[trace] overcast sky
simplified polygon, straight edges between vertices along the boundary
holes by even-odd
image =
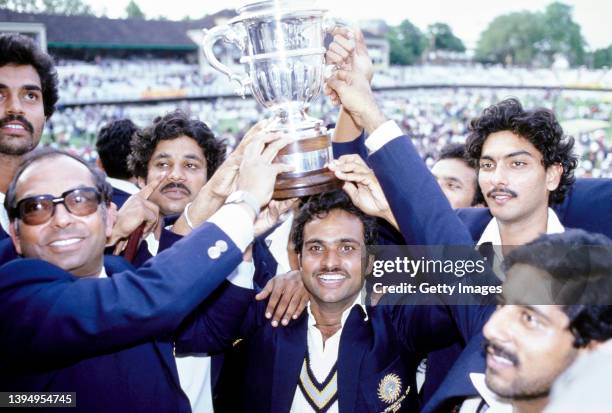
[[[320,0],[320,4],[331,10],[333,14],[355,22],[361,19],[380,18],[394,25],[407,18],[424,31],[429,23],[444,22],[449,24],[457,35],[470,47],[474,47],[481,33],[492,19],[498,15],[519,10],[542,11],[550,0],[390,0],[359,1],[355,0]],[[612,44],[612,0],[566,0],[562,2],[574,6],[574,19],[581,25],[583,34],[590,48],[597,49]],[[194,18],[198,18],[225,8],[234,8],[247,2],[243,0],[135,0],[148,17],[164,16],[169,19],[180,19],[188,15]],[[120,18],[125,16],[125,8],[130,0],[87,0],[99,12],[104,11],[110,17]]]

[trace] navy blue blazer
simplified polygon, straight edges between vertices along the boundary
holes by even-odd
[[[120,257],[105,257],[105,267],[110,277],[106,279],[80,279],[44,261],[28,259],[18,259],[0,267],[0,386],[3,391],[77,391],[77,411],[92,412],[106,412],[116,410],[139,412],[190,412],[189,402],[180,388],[174,360],[172,342],[186,338],[193,340],[193,331],[198,331],[197,342],[207,352],[221,351],[237,335],[244,312],[252,300],[253,292],[232,286],[225,287],[231,293],[221,295],[201,316],[191,316],[188,327],[184,321],[224,280],[242,259],[242,254],[229,238],[214,224],[206,224],[148,262],[138,270],[134,270]],[[209,258],[205,251],[219,241],[225,241],[229,248],[216,259]],[[177,337],[172,336],[175,331],[181,332]]]
[[[441,305],[388,306],[380,305],[375,307],[367,306],[367,322],[361,307],[356,306],[351,311],[342,331],[338,356],[338,394],[339,412],[361,412],[382,411],[390,406],[378,396],[378,391],[384,378],[394,374],[401,380],[400,411],[408,412],[418,411],[418,401],[415,379],[416,368],[424,353],[450,345],[457,341],[469,341],[473,335],[477,335],[492,310],[487,307],[452,307]],[[234,387],[236,397],[240,397],[243,403],[241,411],[250,412],[289,412],[297,387],[300,371],[307,349],[307,312],[287,327],[274,328],[264,316],[266,302],[253,302],[242,325],[242,335],[247,353],[245,376],[235,378]],[[177,344],[177,351],[185,352],[200,351],[198,343],[185,340]]]
[[[124,191],[113,186],[112,198],[112,202],[116,204],[118,208],[119,209],[127,200],[131,195],[128,193]]]
[[[612,179],[606,178],[578,178],[568,192],[563,202],[552,206],[564,226],[570,228],[579,228],[591,232],[600,233],[612,238]],[[469,230],[473,240],[477,242],[492,216],[487,208],[465,208],[456,211]],[[333,143],[333,150],[335,159],[347,154],[359,154],[368,164],[372,161],[368,158],[364,133],[351,142],[339,143]],[[423,186],[411,187],[406,185],[405,190],[418,190]],[[406,160],[401,169],[405,169],[408,164]],[[415,157],[411,160],[416,162],[421,157]],[[412,244],[408,239],[406,244]]]

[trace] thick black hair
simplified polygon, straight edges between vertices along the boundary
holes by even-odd
[[[47,119],[51,117],[55,110],[55,106],[59,98],[58,87],[58,77],[53,60],[49,55],[45,53],[28,37],[16,34],[5,34],[0,36],[0,67],[8,65],[30,66],[34,67],[40,78],[42,91],[44,114]]]
[[[555,302],[561,305],[570,322],[569,328],[575,338],[574,347],[584,347],[593,340],[601,342],[612,338],[612,276],[612,240],[602,235],[574,229],[560,234],[543,235],[533,241],[514,250],[505,257],[504,266],[507,270],[517,264],[526,264],[543,270],[553,278],[553,291]]]
[[[466,159],[466,145],[457,143],[451,143],[444,146],[440,151],[440,153],[436,162],[447,159],[457,159],[463,161],[468,167],[473,168],[472,164]],[[485,200],[479,186],[477,176],[475,179],[475,192],[471,204],[473,206],[480,204],[484,204]]]
[[[148,164],[159,142],[163,140],[171,140],[183,136],[187,136],[195,140],[202,150],[207,161],[207,177],[210,178],[225,159],[226,145],[222,142],[216,139],[213,133],[205,123],[198,120],[189,118],[187,114],[180,110],[176,110],[154,120],[152,125],[135,133],[131,142],[131,153],[128,159],[129,167],[135,177],[146,178]]]
[[[509,98],[485,109],[481,116],[472,120],[469,126],[469,133],[466,143],[466,156],[470,164],[478,170],[483,146],[489,135],[496,132],[505,131],[510,131],[532,143],[543,156],[543,166],[547,168],[554,164],[559,164],[563,167],[563,171],[558,188],[549,194],[549,203],[553,204],[562,202],[567,192],[574,182],[574,170],[577,165],[577,158],[572,152],[574,143],[574,139],[570,137],[565,137],[561,126],[551,110],[541,108],[532,110],[524,110],[520,102],[514,98]]]
[[[109,177],[126,180],[133,177],[127,165],[127,160],[131,150],[130,146],[132,137],[138,130],[138,127],[129,119],[114,120],[100,129],[96,143],[96,149],[104,170]]]
[[[112,198],[112,187],[106,180],[105,174],[97,168],[94,167],[78,156],[65,151],[48,148],[42,148],[33,151],[24,156],[8,188],[4,202],[4,206],[8,214],[10,222],[14,221],[16,217],[16,213],[15,209],[17,204],[16,193],[18,180],[25,170],[29,168],[34,163],[49,158],[54,158],[64,156],[71,158],[86,166],[89,171],[92,175],[96,190],[100,193],[104,205],[109,206]]]
[[[325,217],[330,211],[338,209],[345,211],[359,218],[363,225],[364,233],[364,242],[367,247],[373,246],[377,239],[377,226],[375,218],[366,214],[354,205],[347,194],[341,190],[326,192],[316,195],[311,196],[300,209],[294,220],[292,232],[292,239],[296,253],[300,254],[302,250],[304,239],[304,228],[307,223],[315,219],[320,219]]]

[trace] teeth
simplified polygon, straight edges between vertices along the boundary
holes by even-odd
[[[4,128],[20,130],[24,130],[25,128],[24,129],[23,125],[17,124],[8,124],[4,126]]]
[[[344,275],[338,274],[323,274],[318,277],[323,281],[337,281],[346,278]]]
[[[513,362],[506,358],[498,355],[492,355],[493,358],[497,363],[506,365],[511,366],[513,365]]]
[[[81,240],[78,238],[74,238],[70,239],[62,240],[55,241],[51,243],[51,246],[61,246],[59,247],[65,246],[72,245],[77,243]]]

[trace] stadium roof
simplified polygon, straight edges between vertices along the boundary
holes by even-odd
[[[47,43],[49,48],[62,48],[69,49],[73,48],[118,49],[178,50],[196,50],[197,46],[187,35],[188,30],[207,28],[214,26],[217,18],[230,18],[235,15],[234,11],[225,10],[198,20],[186,21],[175,21],[128,19],[111,19],[102,17],[86,16],[73,16],[21,13],[0,9],[0,26],[2,22],[37,23],[42,23],[46,29]]]

